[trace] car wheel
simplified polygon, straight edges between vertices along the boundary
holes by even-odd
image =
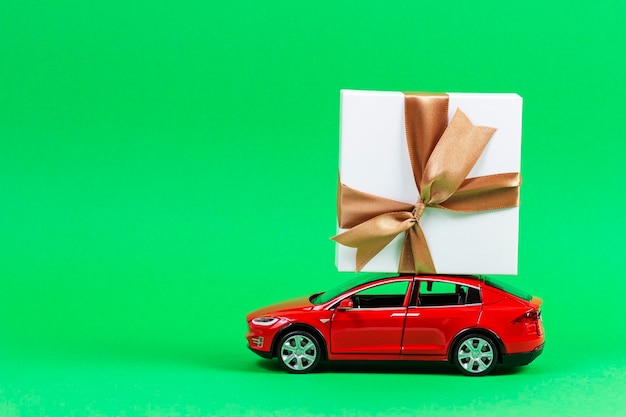
[[[301,374],[310,372],[314,370],[320,361],[321,353],[319,344],[315,337],[304,331],[294,331],[283,337],[279,343],[279,350],[277,356],[280,363],[288,372]]]
[[[456,344],[453,353],[453,360],[456,366],[463,374],[473,376],[481,376],[486,375],[492,371],[496,364],[498,355],[496,345],[491,338],[483,335],[476,334],[472,334],[464,337]]]

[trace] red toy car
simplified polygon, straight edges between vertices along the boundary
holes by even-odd
[[[277,357],[281,365],[290,373],[307,373],[313,371],[322,359],[333,360],[407,360],[450,361],[465,375],[481,376],[490,373],[498,362],[510,366],[527,365],[543,352],[544,334],[540,308],[543,300],[490,278],[466,276],[423,276],[359,277],[329,291],[280,303],[254,311],[247,316],[249,330],[247,338],[250,349],[264,358]]]

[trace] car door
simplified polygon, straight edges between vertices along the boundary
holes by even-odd
[[[376,284],[347,295],[353,302],[353,308],[346,310],[335,309],[331,319],[331,352],[338,354],[400,354],[404,322],[407,309],[411,279],[397,279]]]
[[[461,330],[475,326],[481,311],[480,292],[478,288],[451,282],[427,280],[416,281],[416,286],[407,313],[402,350],[402,354],[429,355],[437,356],[447,355],[450,342]]]

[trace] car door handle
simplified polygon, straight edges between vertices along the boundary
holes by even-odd
[[[421,314],[419,313],[393,313],[392,312],[391,317],[405,317],[403,316],[412,317],[417,317]]]
[[[416,317],[420,316],[420,313],[393,313],[392,312],[391,317],[405,317],[403,316],[410,317]]]

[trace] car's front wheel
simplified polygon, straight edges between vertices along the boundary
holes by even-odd
[[[289,333],[282,338],[279,343],[279,348],[277,356],[280,363],[288,372],[301,374],[313,371],[319,363],[321,356],[321,350],[318,342],[312,335],[307,332],[298,330]]]
[[[496,345],[491,338],[478,334],[471,334],[462,338],[455,346],[453,354],[453,360],[456,366],[463,374],[473,376],[481,376],[486,375],[492,371],[496,364],[498,355]]]

